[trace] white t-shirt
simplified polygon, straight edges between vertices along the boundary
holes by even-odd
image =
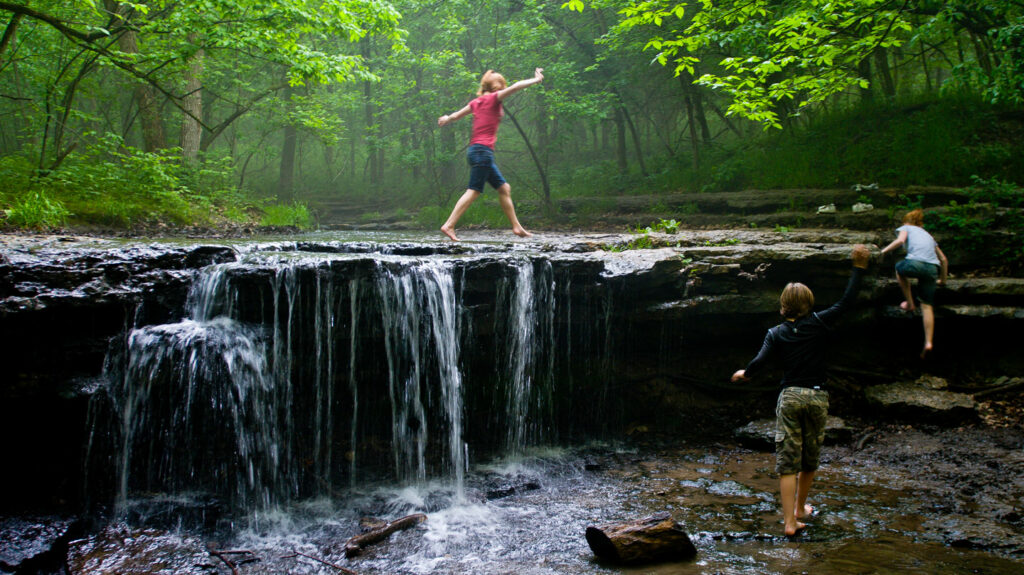
[[[932,236],[921,227],[906,224],[898,228],[896,232],[907,231],[907,238],[905,245],[907,252],[907,259],[927,262],[937,265],[941,265],[936,253],[936,248],[937,244]]]

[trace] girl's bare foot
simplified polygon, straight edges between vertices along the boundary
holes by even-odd
[[[531,237],[534,235],[521,227],[519,227],[512,230],[514,234],[520,237]],[[442,230],[443,232],[443,227]]]
[[[922,360],[923,359],[924,359],[929,352],[931,352],[933,345],[931,342],[926,342],[920,356]]]
[[[454,229],[445,225],[440,228],[441,232],[447,236],[453,241],[460,241],[458,237],[455,234]]]
[[[805,504],[802,513],[798,513],[797,516],[798,519],[804,519],[813,515],[814,511],[813,507],[809,504]]]
[[[912,312],[916,310],[916,308],[913,304],[912,302],[904,301],[899,305],[902,310]]]
[[[784,528],[784,532],[787,537],[790,537],[796,535],[806,528],[806,524],[801,522],[797,521],[792,526],[787,523]]]

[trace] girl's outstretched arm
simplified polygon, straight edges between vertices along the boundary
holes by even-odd
[[[470,106],[466,104],[466,106],[454,113],[450,115],[445,115],[441,116],[438,120],[438,125],[443,126],[452,121],[458,120],[471,112]]]
[[[519,81],[497,92],[497,99],[500,101],[513,94],[531,85],[539,83],[543,80],[543,68],[536,68],[534,77],[529,79]]]

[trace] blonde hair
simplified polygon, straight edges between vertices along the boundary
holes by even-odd
[[[782,316],[788,319],[797,319],[809,314],[814,304],[814,297],[812,292],[806,285],[796,282],[791,282],[785,286],[780,297],[780,312]]]
[[[902,223],[912,225],[919,227],[923,226],[924,213],[922,209],[916,209],[907,213],[903,216]]]
[[[499,91],[507,87],[507,83],[504,77],[490,69],[485,72],[480,81],[480,86],[476,95],[480,96],[485,94]]]

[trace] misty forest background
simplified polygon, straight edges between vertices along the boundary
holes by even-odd
[[[606,198],[781,188],[824,189],[876,182],[882,187],[989,185],[1018,196],[1024,170],[1024,0],[938,2],[917,0],[706,0],[702,1],[378,0],[3,0],[0,7],[0,225],[8,228],[145,230],[261,224],[312,227],[339,213],[366,223],[403,220],[429,228],[439,226],[465,187],[469,118],[439,129],[436,119],[473,99],[482,72],[494,68],[513,83],[543,66],[544,82],[508,99],[496,151],[524,221],[531,227],[566,223],[557,201],[582,197],[572,223],[610,207]],[[507,226],[493,198],[474,205],[460,225]]]

